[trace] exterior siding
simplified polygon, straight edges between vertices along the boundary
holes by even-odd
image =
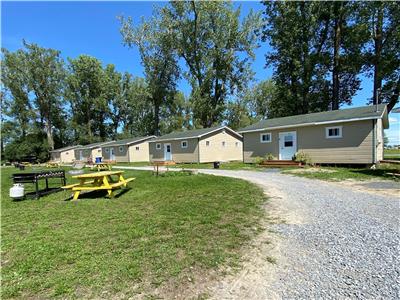
[[[60,157],[61,155],[61,162],[64,163],[72,163],[75,159],[74,150],[72,149],[70,150],[61,152]]]
[[[159,142],[153,142],[149,143],[150,162],[151,161],[164,160],[164,144],[171,144],[172,160],[178,163],[196,163],[199,161],[198,156],[198,138],[192,138],[185,140],[176,140]],[[187,141],[189,147],[185,148],[181,147],[181,141]],[[161,143],[161,149],[157,150],[156,145],[157,143]]]
[[[91,151],[91,157],[94,163],[96,157],[102,157],[102,148],[100,147],[96,148],[93,148]]]
[[[208,135],[201,138],[199,142],[200,160],[201,163],[217,161],[242,161],[243,157],[243,147],[242,140],[235,135],[228,131],[222,131],[222,130],[217,133],[213,133]],[[209,146],[205,146],[207,142],[209,142]],[[225,142],[225,146],[221,146],[223,142]]]
[[[83,161],[85,161],[90,157],[91,153],[90,149],[80,149],[73,151],[75,152],[75,156],[76,160],[81,160],[80,157],[80,151],[82,151],[83,157]]]
[[[118,146],[108,146],[106,145],[102,147],[102,155],[103,153],[102,159],[105,160],[111,160],[110,156],[111,150],[112,149],[114,149],[114,154],[116,163],[117,162],[129,162],[129,157],[128,146],[124,145]]]
[[[325,128],[333,125],[328,125],[309,126],[294,128],[248,133],[243,133],[244,139],[244,162],[253,162],[255,157],[264,155],[271,152],[274,156],[279,157],[279,132],[297,131],[297,151],[302,151],[309,154],[314,163],[354,163],[367,164],[372,163],[373,149],[373,128],[371,120],[353,122],[338,123],[333,126],[342,126],[342,138],[328,139],[325,136]],[[272,139],[270,143],[260,143],[260,133],[272,132]]]
[[[129,147],[129,162],[149,162],[149,145],[148,141],[144,141],[146,142],[142,142],[135,144],[131,144]],[[139,147],[139,150],[136,150],[136,147]]]
[[[50,157],[51,161],[55,161],[59,162],[61,161],[60,152],[51,152],[51,153]]]

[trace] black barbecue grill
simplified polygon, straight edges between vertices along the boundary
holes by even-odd
[[[55,192],[60,191],[62,186],[66,185],[65,170],[45,170],[43,171],[38,171],[26,173],[16,173],[12,175],[13,183],[31,183],[35,184],[35,191],[34,196],[37,198],[44,195]],[[50,188],[48,180],[48,179],[52,178],[61,178],[61,186]],[[45,189],[39,190],[39,180],[45,180],[46,185]]]

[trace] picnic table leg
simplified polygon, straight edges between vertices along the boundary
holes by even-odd
[[[38,179],[35,179],[35,184],[36,196],[37,200],[40,196],[39,193],[39,190]]]
[[[48,189],[48,178],[45,179],[46,185],[46,192]]]
[[[114,194],[113,196],[113,190],[111,189],[106,191],[108,192],[108,195],[111,199],[112,197],[113,199]]]
[[[127,183],[126,183],[124,178],[122,174],[120,174],[119,177],[119,182],[123,181],[124,182],[125,182],[123,186],[126,187],[127,187]]]
[[[75,191],[74,193],[73,200],[77,200],[80,194],[80,191]]]

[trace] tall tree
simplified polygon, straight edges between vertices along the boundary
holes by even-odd
[[[142,20],[141,25],[135,27],[131,18],[124,19],[123,17],[120,17],[121,25],[121,33],[123,37],[124,44],[130,47],[137,46],[140,52],[142,64],[145,70],[145,75],[154,111],[154,124],[153,133],[157,135],[160,134],[160,114],[161,108],[171,102],[176,92],[176,83],[179,77],[179,70],[176,53],[173,48],[174,46],[174,41],[169,27],[162,23],[157,11],[154,17],[148,21]]]
[[[388,103],[389,112],[395,105],[399,99],[400,81],[400,33],[399,29],[400,23],[400,3],[392,1],[371,1],[362,3],[361,8],[359,12],[357,21],[365,25],[366,34],[369,38],[366,45],[364,54],[366,59],[366,70],[369,76],[373,76],[373,88],[372,103],[382,103],[383,101]],[[383,95],[378,97],[378,94]]]
[[[3,54],[1,78],[2,84],[2,116],[6,115],[11,118],[11,122],[15,123],[15,130],[17,136],[25,137],[29,130],[31,122],[34,116],[32,105],[29,98],[29,94],[28,77],[26,63],[26,55],[22,50],[18,50],[15,52],[10,52],[5,49],[2,49]]]
[[[168,27],[173,34],[175,47],[179,55],[185,62],[188,69],[185,75],[192,87],[192,97],[194,118],[199,120],[203,127],[209,127],[221,121],[227,100],[232,95],[244,89],[252,76],[250,65],[251,61],[254,57],[254,50],[257,46],[257,30],[261,24],[260,16],[251,12],[241,23],[239,16],[240,9],[235,10],[231,2],[219,1],[174,1],[162,8],[161,12],[164,26]]]
[[[26,60],[28,85],[34,96],[34,102],[39,114],[39,122],[40,126],[46,133],[48,144],[51,149],[54,149],[54,138],[53,136],[54,124],[58,118],[61,110],[61,98],[63,94],[65,74],[64,66],[64,62],[60,55],[60,51],[43,48],[35,44],[29,44],[24,41],[24,45],[26,49]]]
[[[268,41],[273,50],[266,55],[267,63],[274,67],[273,79],[276,87],[276,96],[271,104],[271,116],[278,117],[327,110],[329,105],[329,82],[326,75],[329,71],[329,50],[327,45],[329,36],[330,22],[329,12],[324,8],[324,3],[314,2],[293,2],[265,1],[263,35],[263,40]]]
[[[75,130],[75,140],[84,143],[90,143],[99,139],[95,137],[95,133],[99,134],[99,128],[104,124],[98,124],[104,120],[98,118],[102,108],[103,110],[104,92],[104,82],[103,78],[104,74],[102,66],[100,61],[93,57],[85,55],[81,55],[75,59],[69,59],[69,74],[67,78],[67,88],[66,97],[70,99],[73,116],[73,122]]]

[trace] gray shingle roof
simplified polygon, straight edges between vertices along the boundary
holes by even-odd
[[[166,140],[184,139],[197,138],[218,130],[222,129],[226,129],[240,136],[240,135],[228,127],[226,126],[219,126],[215,127],[198,129],[183,131],[178,131],[167,134],[159,137],[150,141],[150,142],[154,142]]]
[[[146,136],[144,137],[135,137],[126,139],[118,140],[109,144],[106,145],[109,146],[114,146],[127,145],[135,143],[139,141],[149,140],[150,139],[155,138],[155,136]]]
[[[298,125],[303,125],[326,122],[344,121],[354,119],[369,119],[380,118],[383,114],[386,109],[386,104],[380,104],[377,111],[375,105],[354,108],[331,111],[315,113],[278,118],[268,119],[262,120],[256,123],[241,129],[237,131],[240,132],[255,131],[269,128],[282,127],[288,127]]]
[[[85,145],[77,148],[78,149],[91,149],[103,146],[104,145],[109,144],[115,141],[108,141],[106,142],[99,142]]]
[[[49,152],[61,152],[65,151],[70,150],[81,147],[81,145],[76,145],[72,146],[67,146],[65,147],[52,150]]]

